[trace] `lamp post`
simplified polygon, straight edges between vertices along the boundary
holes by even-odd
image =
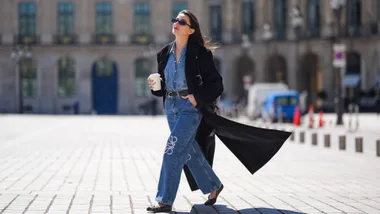
[[[244,71],[240,71],[242,75],[243,88],[244,98],[244,105],[246,105],[247,101],[249,87],[252,85],[253,77],[253,73],[251,72],[247,72],[245,69]],[[243,34],[242,36],[242,40],[241,47],[244,55],[247,55],[252,45],[247,34]],[[241,68],[247,69],[246,66],[241,66]]]
[[[263,25],[262,38],[264,41],[265,42],[267,51],[266,55],[268,58],[269,52],[269,47],[270,41],[271,41],[273,37],[273,33],[271,27],[271,25],[267,23],[266,23]],[[264,74],[267,72],[263,72]],[[267,63],[266,60],[265,62]]]
[[[343,67],[345,66],[334,66],[334,74],[336,75],[335,94],[336,94],[335,101],[336,110],[337,114],[337,118],[336,125],[343,125],[343,107],[342,92],[341,69],[345,68]],[[341,27],[341,16],[343,8],[346,6],[346,0],[330,0],[330,5],[333,11],[335,19],[337,31],[336,29],[333,39],[333,43],[338,44],[340,43]]]
[[[22,114],[23,112],[23,99],[22,80],[20,67],[20,63],[23,58],[30,58],[32,57],[32,53],[30,51],[28,47],[20,48],[22,47],[18,46],[14,48],[13,49],[11,53],[11,58],[14,63],[15,61],[15,71],[17,78],[16,78],[18,81],[18,90],[16,88],[16,93],[18,96],[19,113]]]
[[[291,14],[290,15],[291,20],[291,24],[293,28],[295,34],[296,52],[296,63],[297,71],[300,69],[299,64],[300,66],[299,59],[299,41],[301,37],[302,33],[303,21],[303,17],[300,10],[298,6],[295,6],[292,10]]]

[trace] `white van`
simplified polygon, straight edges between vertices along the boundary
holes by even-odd
[[[270,92],[281,91],[285,91],[289,90],[289,88],[286,84],[282,83],[256,83],[250,87],[248,93],[248,101],[246,111],[247,116],[251,119],[256,119],[260,117],[261,115],[261,108],[267,96]]]

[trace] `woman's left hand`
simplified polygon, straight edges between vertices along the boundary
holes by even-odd
[[[194,107],[198,106],[197,105],[197,103],[193,95],[191,94],[190,94],[186,96],[182,96],[183,99],[189,99],[189,100]]]

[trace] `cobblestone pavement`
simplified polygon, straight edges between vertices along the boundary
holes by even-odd
[[[19,213],[37,214],[48,213],[58,214],[63,213],[146,213],[146,207],[153,204],[163,152],[169,132],[164,118],[136,117],[54,116],[9,116],[0,116],[0,214]],[[271,161],[255,174],[251,175],[228,150],[222,143],[218,140],[214,168],[225,186],[215,206],[207,207],[202,205],[208,196],[198,191],[191,192],[183,175],[175,205],[176,213],[356,213],[380,214],[380,158],[349,153],[344,155],[340,152],[288,142]]]

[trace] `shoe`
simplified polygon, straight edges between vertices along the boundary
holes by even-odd
[[[214,205],[216,203],[217,199],[218,196],[223,189],[224,188],[223,183],[220,188],[216,191],[216,197],[211,199],[209,198],[204,204],[204,205],[209,206]]]
[[[172,206],[170,205],[165,205],[161,206],[157,205],[156,206],[148,207],[147,210],[149,212],[155,213],[160,212],[171,212],[172,210]]]

